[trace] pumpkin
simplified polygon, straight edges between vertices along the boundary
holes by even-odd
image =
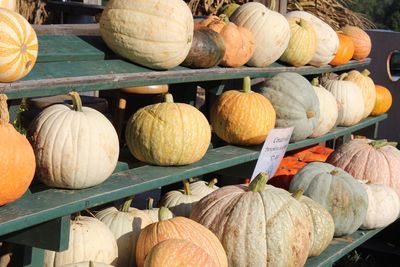
[[[78,263],[63,265],[59,267],[113,267],[113,265],[111,265],[99,262],[86,261],[84,262],[80,262]]]
[[[149,217],[152,223],[157,222],[158,222],[158,218],[159,208],[155,208],[153,207],[154,201],[154,199],[150,197],[147,200],[147,202],[146,209],[141,212],[143,212]],[[167,212],[168,210],[166,217],[168,219],[170,219],[174,217],[174,215],[167,207]]]
[[[400,201],[399,197],[396,192],[391,188],[387,186],[380,184],[373,184],[367,181],[361,181],[368,195],[368,208],[366,217],[361,227],[363,229],[373,229],[378,228],[385,227],[394,222],[398,218],[400,211]]]
[[[355,26],[350,26],[348,25],[344,27],[341,30],[345,35],[350,37],[352,40],[354,44],[355,50],[354,49],[353,59],[360,60],[366,58],[370,54],[371,50],[371,46],[372,46],[370,37],[369,36],[365,31],[360,28]]]
[[[213,15],[209,15],[204,19],[200,21],[196,22],[194,26],[195,30],[197,29],[208,28],[218,33],[226,26],[226,21],[220,17]]]
[[[181,239],[168,239],[159,243],[151,249],[145,260],[144,265],[146,267],[185,267],[183,266],[194,267],[200,266],[209,267],[217,267],[217,266],[213,259],[205,250],[191,242],[187,240]]]
[[[208,68],[213,67],[219,64],[223,58],[225,53],[225,46],[223,38],[219,34],[212,30],[205,28],[194,30],[194,33],[192,45],[186,58],[182,63],[183,66],[195,68]]]
[[[294,129],[290,141],[294,142],[302,140],[310,136],[313,132],[319,120],[320,114],[318,98],[311,84],[302,76],[296,73],[286,72],[288,73],[280,73],[270,79],[265,81],[261,88],[261,92],[272,104],[276,112],[276,127],[294,127]]]
[[[375,85],[376,93],[376,99],[373,110],[372,109],[371,115],[376,116],[381,115],[388,111],[392,105],[392,96],[389,90],[386,88],[380,85]]]
[[[123,88],[120,88],[119,90],[125,93],[132,94],[144,94],[146,95],[151,94],[149,95],[157,94],[161,94],[168,93],[169,89],[169,87],[167,84],[163,84],[161,85],[157,85],[139,86]]]
[[[336,53],[335,56],[329,64],[335,66],[345,64],[349,62],[352,58],[355,50],[354,44],[351,38],[345,35],[341,32],[337,32],[338,37],[339,41],[339,45]]]
[[[200,200],[192,211],[191,218],[208,228],[219,238],[227,253],[229,266],[303,266],[309,254],[311,225],[301,204],[286,191],[266,184],[268,176],[266,173],[261,173],[251,182],[249,186],[237,185],[223,187]]]
[[[335,226],[335,236],[341,236],[351,234],[357,230],[363,222],[367,213],[368,203],[368,197],[366,192],[362,185],[357,181],[348,173],[327,163],[318,162],[314,162],[308,164],[295,175],[290,184],[289,191],[294,192],[300,189],[304,190],[304,194],[312,199],[326,208],[333,218]]]
[[[25,193],[33,179],[35,171],[35,158],[33,150],[27,139],[17,131],[9,121],[9,114],[7,104],[7,96],[3,94],[0,94],[0,167],[1,171],[0,178],[0,205],[5,205],[18,199]]]
[[[23,78],[31,71],[36,62],[38,51],[38,40],[35,31],[25,18],[16,12],[6,9],[0,8],[0,37],[0,82],[12,82]]]
[[[311,137],[319,137],[327,133],[335,126],[338,119],[339,113],[338,107],[336,99],[331,92],[327,90],[319,84],[318,78],[314,78],[312,82],[313,88],[318,98],[319,102],[320,116],[316,126],[313,131]]]
[[[276,172],[272,178],[268,180],[268,184],[287,190],[289,189],[289,186],[292,179],[297,172],[307,164],[307,163],[303,162],[296,157],[290,156],[285,156],[280,163]]]
[[[18,12],[17,9],[17,1],[15,0],[0,0],[0,8],[3,8],[8,9],[12,11]]]
[[[310,62],[314,55],[316,51],[317,45],[317,36],[312,24],[301,18],[289,17],[287,19],[289,23],[291,31],[291,35],[290,40],[288,46],[283,54],[280,58],[280,60],[291,65],[296,66],[303,66]]]
[[[78,189],[90,187],[101,183],[111,175],[117,164],[119,153],[119,141],[116,131],[111,123],[103,114],[89,107],[82,107],[82,102],[77,92],[70,92],[73,102],[73,106],[59,104],[53,105],[45,109],[37,116],[33,122],[28,135],[33,146],[36,158],[38,176],[42,182],[50,186],[73,189]]]
[[[362,93],[364,101],[364,111],[363,118],[365,118],[369,116],[373,109],[375,104],[376,98],[376,92],[375,85],[372,79],[369,77],[370,73],[369,71],[365,69],[364,71],[360,72],[356,70],[349,71],[347,76],[345,76],[344,80],[349,81],[351,81],[357,84]]]
[[[270,9],[258,2],[249,2],[244,4],[238,8],[236,10],[229,18],[233,23],[240,27],[243,27],[249,30],[253,35],[255,39],[255,49],[253,54],[247,64],[251,66],[260,67],[266,67],[279,59],[287,47],[290,39],[290,29],[288,21],[286,20],[284,16],[277,12],[273,11],[275,3],[275,1],[271,1],[271,5]]]
[[[133,156],[142,161],[152,164],[164,166],[175,165],[183,165],[190,164],[199,160],[203,157],[207,150],[211,139],[211,131],[207,120],[201,112],[191,105],[182,103],[174,103],[173,98],[171,94],[165,94],[165,103],[159,103],[147,106],[139,110],[131,117],[127,123],[125,135],[129,149]]]
[[[159,222],[151,224],[144,228],[140,233],[136,249],[136,259],[138,267],[144,266],[144,262],[146,257],[150,252],[152,248],[162,241],[170,239],[184,239],[190,241],[202,249],[212,257],[217,266],[224,267],[228,267],[227,257],[223,248],[217,237],[209,230],[200,224],[194,221],[184,217],[177,217],[170,219],[165,219],[164,214],[165,208],[161,206],[159,213]]]
[[[373,183],[386,185],[392,187],[400,196],[400,180],[398,176],[400,172],[400,151],[395,147],[396,143],[387,142],[387,140],[376,140],[374,141],[366,139],[354,139],[342,145],[331,154],[327,161],[327,162],[345,170],[355,178],[361,180],[367,180]]]
[[[190,184],[190,189],[191,187],[192,194],[199,196],[201,198],[202,198],[218,189],[219,187],[215,185],[215,184],[219,181],[215,178],[208,182],[200,180]]]
[[[332,93],[335,97],[339,106],[340,114],[336,123],[340,126],[352,126],[356,124],[363,118],[364,110],[364,99],[361,91],[359,87],[354,82],[350,81],[345,81],[344,79],[347,75],[347,73],[343,73],[343,74],[334,79],[322,79],[322,86]]]
[[[140,210],[130,207],[132,199],[128,199],[124,204],[120,212],[115,207],[111,207],[98,212],[95,216],[108,227],[114,235],[117,242],[118,250],[118,262],[117,266],[136,266],[135,256],[133,252],[136,248],[136,243],[141,230],[152,222],[150,218],[145,213]]]
[[[293,154],[292,153],[292,157],[296,157],[299,161],[307,163],[318,161],[321,162],[325,162],[329,156],[334,150],[330,148],[321,146],[320,145],[316,145],[308,148],[303,149],[300,151]]]
[[[44,263],[44,267],[55,267],[70,264],[78,263],[84,261],[94,261],[112,265],[116,264],[118,256],[118,249],[116,241],[112,232],[108,229],[106,225],[95,218],[83,216],[78,216],[73,220],[71,220],[70,227],[69,244],[67,250],[60,252],[45,250]]]
[[[183,181],[184,186],[184,190],[176,190],[170,191],[164,195],[159,205],[168,208],[177,216],[189,217],[191,211],[195,203],[203,197],[193,194],[192,193],[189,182],[188,180]]]
[[[193,38],[193,29],[194,25],[192,13],[186,3],[181,0],[162,1],[154,0],[127,0],[123,1],[115,0],[110,0],[106,6],[103,12],[99,23],[101,36],[107,45],[117,54],[135,63],[154,69],[169,69],[177,66],[183,62],[190,50]]]
[[[212,127],[217,136],[226,142],[231,144],[244,145],[253,145],[260,144],[264,142],[270,130],[274,128],[276,115],[274,109],[269,100],[264,97],[260,94],[251,91],[250,81],[250,77],[243,78],[243,91],[233,90],[225,91],[214,104],[211,109],[210,115],[210,119]]]
[[[286,17],[290,17],[301,18],[311,23],[316,33],[317,39],[317,47],[313,57],[309,63],[310,64],[317,67],[325,65],[329,63],[334,58],[339,46],[339,40],[337,35],[335,31],[327,24],[317,17],[310,13],[303,11],[293,11],[286,14]]]

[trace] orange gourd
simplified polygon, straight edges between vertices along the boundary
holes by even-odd
[[[289,156],[288,156],[283,158],[275,174],[268,182],[268,184],[270,184],[276,187],[282,188],[288,191],[290,183],[295,174],[307,164],[307,163],[300,161],[297,157]]]
[[[0,174],[0,206],[14,201],[21,197],[27,190],[33,178],[35,170],[35,159],[33,150],[26,137],[17,132],[13,126],[9,122],[9,115],[7,107],[7,96],[0,93]]]
[[[390,108],[392,104],[392,96],[389,90],[388,89],[384,87],[379,85],[375,85],[376,93],[376,98],[375,105],[371,113],[371,115],[376,116],[380,115],[388,111]]]
[[[358,27],[352,26],[346,26],[341,29],[341,30],[345,35],[350,37],[354,43],[355,49],[353,56],[353,59],[360,60],[365,58],[370,54],[371,50],[371,46],[372,46],[370,37],[369,36],[365,31]]]
[[[334,65],[334,66],[348,63],[352,58],[354,54],[355,47],[353,41],[350,37],[345,35],[341,32],[337,32],[337,33],[339,40],[339,46],[334,58],[332,60],[329,64]]]
[[[300,151],[292,155],[292,156],[297,158],[300,161],[307,163],[318,161],[319,162],[325,162],[329,156],[334,150],[333,149],[321,146],[312,146],[314,147],[307,148]]]

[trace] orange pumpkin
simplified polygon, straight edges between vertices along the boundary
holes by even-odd
[[[355,48],[353,56],[353,59],[360,60],[366,58],[370,54],[371,50],[371,46],[372,46],[370,37],[369,36],[365,31],[358,27],[352,26],[346,26],[341,29],[341,30],[345,35],[350,37],[352,40],[354,44]]]
[[[392,96],[389,90],[388,89],[384,87],[379,85],[375,85],[376,93],[376,98],[375,105],[371,113],[371,115],[376,116],[380,115],[388,111],[390,108],[392,104]]]
[[[205,19],[194,24],[194,29],[200,29],[205,27],[213,30],[218,33],[225,27],[226,23],[224,20],[219,17],[214,15],[210,15]]]
[[[292,155],[292,156],[297,158],[300,161],[307,163],[319,161],[317,162],[325,162],[329,156],[334,150],[333,149],[317,145],[309,148],[304,149]]]
[[[292,156],[288,156],[283,158],[275,174],[268,182],[268,184],[270,184],[276,187],[282,188],[288,191],[290,183],[295,174],[307,164],[307,163],[301,161],[296,157]]]
[[[35,159],[33,150],[26,137],[17,132],[13,126],[9,122],[9,115],[7,107],[7,96],[2,94],[0,96],[0,177],[0,206],[14,201],[21,197],[27,190],[33,178],[35,170]]]
[[[332,60],[329,64],[334,65],[334,66],[348,63],[352,58],[354,53],[355,47],[353,41],[350,37],[345,35],[341,32],[337,32],[337,33],[339,40],[339,46],[334,58]]]

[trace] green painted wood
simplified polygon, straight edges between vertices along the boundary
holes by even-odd
[[[157,84],[168,84],[203,81],[237,79],[245,76],[258,77],[271,77],[278,73],[288,71],[296,72],[303,75],[319,74],[331,71],[341,71],[366,66],[370,63],[370,59],[358,61],[352,61],[347,64],[335,67],[329,66],[325,66],[317,68],[312,66],[296,67],[288,67],[277,63],[265,68],[246,67],[232,68],[217,67],[208,69],[190,69],[179,66],[171,70],[165,71],[156,71],[130,63],[126,61],[117,59],[115,60],[104,60],[56,62],[49,62],[37,63],[29,75],[22,80],[12,83],[0,83],[0,92],[6,93],[10,99],[25,97],[44,96],[64,94],[72,90],[83,91],[102,90],[133,86],[137,86]]]
[[[37,63],[39,65],[44,62],[54,62],[59,61],[63,62],[68,61],[78,61],[103,60],[105,57],[105,53],[101,51],[79,37],[70,35],[68,36],[57,36],[47,35],[45,36],[38,36],[39,48]]]
[[[44,266],[44,250],[39,248],[31,247],[25,247],[24,254],[23,265],[21,266],[26,267],[39,267]]]
[[[227,145],[222,147],[210,149],[203,158],[203,159],[191,165],[176,167],[164,167],[147,165],[136,161],[127,153],[121,153],[120,160],[123,159],[131,169],[114,174],[102,184],[91,188],[79,190],[71,190],[53,189],[42,186],[39,188],[31,188],[32,194],[25,194],[24,197],[15,202],[0,208],[0,236],[79,211],[92,207],[156,188],[177,182],[190,177],[201,175],[237,165],[243,163],[256,160],[258,158],[260,147],[240,147]],[[340,132],[335,130],[333,134],[329,134],[325,137],[305,140],[298,143],[290,144],[290,149],[300,148],[300,144],[307,146],[318,143],[324,140],[328,140],[334,136],[340,136]],[[341,130],[343,135],[359,128],[374,124],[378,121],[385,119],[386,115],[368,118],[358,125]],[[122,168],[127,165],[121,164]]]
[[[2,239],[8,242],[20,245],[37,248],[46,249],[54,251],[62,251],[68,249],[69,237],[70,217],[71,216],[68,215],[46,222],[15,232],[11,233],[7,236],[3,236]]]

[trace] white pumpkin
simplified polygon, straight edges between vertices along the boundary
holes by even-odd
[[[178,216],[189,217],[192,209],[195,203],[197,203],[202,197],[192,194],[189,182],[188,180],[183,181],[184,186],[184,190],[176,190],[170,191],[164,195],[160,203],[160,206],[166,207],[170,209],[174,215]]]
[[[239,7],[229,18],[232,22],[251,31],[255,39],[255,50],[251,58],[247,63],[247,65],[258,67],[265,67],[278,60],[287,48],[290,38],[290,27],[288,22],[284,16],[277,12],[271,10],[261,3],[255,2],[248,2]]]
[[[17,1],[15,0],[0,0],[0,8],[3,8],[11,10],[17,12]]]
[[[97,213],[96,217],[108,227],[114,235],[117,242],[118,250],[118,261],[117,266],[121,267],[128,266],[136,266],[135,253],[132,252],[136,250],[136,243],[140,233],[141,229],[152,223],[151,219],[143,212],[135,208],[129,208],[132,200],[130,199],[125,202],[121,211],[118,210],[114,207],[107,208]]]
[[[95,218],[83,216],[78,216],[73,220],[71,220],[69,242],[68,249],[61,252],[57,252],[46,250],[44,258],[44,267],[58,267],[64,265],[78,263],[84,261],[94,261],[113,265],[117,262],[118,254],[117,244],[113,234],[104,223]]]
[[[111,175],[116,166],[119,154],[119,142],[117,134],[113,126],[105,116],[92,108],[82,107],[81,101],[77,92],[71,94],[74,103],[73,107],[66,105],[59,104],[50,106],[44,110],[36,117],[28,134],[35,153],[37,165],[37,173],[40,180],[50,186],[73,189],[78,189],[90,187],[101,183]]]
[[[113,267],[115,266],[103,263],[98,262],[84,261],[86,262],[80,262],[78,263],[63,265],[59,267]]]
[[[190,187],[192,194],[199,196],[202,198],[218,189],[220,188],[214,184],[216,184],[219,181],[215,178],[208,182],[200,180],[190,184]]]
[[[191,47],[193,36],[194,23],[192,14],[187,4],[181,0],[170,0],[166,1],[152,0],[110,0],[102,14],[100,22],[100,32],[102,37],[105,42],[113,51],[121,56],[141,65],[156,69],[168,69],[177,66],[184,61]]]
[[[317,48],[315,53],[312,59],[308,64],[319,67],[328,64],[334,57],[339,46],[339,40],[337,35],[335,31],[327,24],[312,14],[304,11],[293,11],[286,14],[286,17],[294,17],[301,18],[307,21],[312,23],[317,36]]]
[[[400,211],[400,200],[395,190],[386,185],[380,184],[365,183],[363,180],[363,185],[368,195],[368,206],[366,218],[361,226],[362,229],[373,229],[378,228],[385,227],[393,222],[398,218]]]
[[[316,77],[312,82],[313,88],[317,96],[319,101],[320,115],[317,125],[314,129],[313,133],[310,137],[319,137],[329,132],[335,125],[338,118],[338,107],[336,99],[333,94],[320,85]]]
[[[356,84],[350,81],[346,81],[342,80],[348,75],[345,73],[334,79],[323,79],[322,82],[323,87],[324,87],[334,95],[341,110],[341,114],[338,119],[337,124],[340,126],[351,126],[356,124],[363,118],[364,110],[364,100],[361,91]]]
[[[152,223],[160,221],[159,220],[159,208],[154,208],[153,206],[154,200],[153,198],[149,198],[148,197],[146,210],[143,210],[144,213],[149,217],[152,222]],[[174,216],[174,214],[167,208],[164,215],[166,219],[172,219]]]

